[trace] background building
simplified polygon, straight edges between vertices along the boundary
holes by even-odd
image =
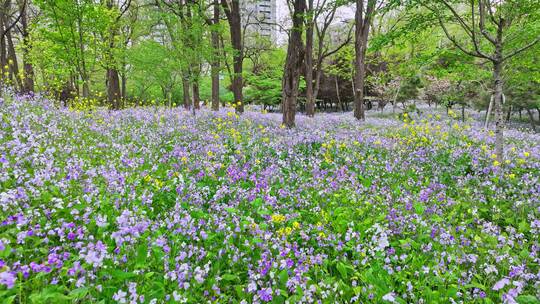
[[[242,23],[250,33],[256,33],[273,41],[275,41],[276,37],[277,7],[276,0],[241,0],[242,19]]]

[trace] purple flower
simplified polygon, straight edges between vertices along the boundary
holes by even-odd
[[[8,271],[4,272],[1,272],[0,275],[0,284],[6,285],[8,289],[14,288],[13,287],[15,283],[16,277],[16,276],[10,272],[6,272]]]
[[[396,301],[395,298],[395,294],[392,292],[385,294],[382,298],[382,300],[387,301],[393,303],[397,302]]]
[[[501,289],[503,288],[510,283],[509,279],[508,278],[504,278],[502,279],[496,283],[495,284],[492,289],[496,291]]]
[[[270,288],[265,288],[258,291],[258,294],[262,301],[269,302],[271,301],[273,297],[272,296],[272,292],[273,292],[271,288],[269,287]]]

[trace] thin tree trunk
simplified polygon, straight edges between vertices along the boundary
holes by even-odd
[[[306,35],[305,58],[305,70],[306,92],[306,113],[308,117],[313,117],[315,113],[315,105],[313,85],[313,45],[314,17],[313,4],[314,0],[308,0],[308,9],[307,16],[308,20],[306,23]],[[323,52],[320,49],[319,52]]]
[[[490,98],[490,100],[486,114],[485,122],[484,125],[484,129],[487,129],[489,124],[489,121],[493,107],[494,98],[493,94]]]
[[[512,112],[512,106],[509,106],[506,118],[506,122],[508,123],[510,121]]]
[[[193,97],[193,104],[194,110],[196,109],[200,109],[200,101],[199,86],[198,81],[194,81],[192,85]]]
[[[339,104],[340,104],[342,112],[343,110],[344,112],[344,106],[341,100],[340,95],[338,80],[338,76],[336,74],[335,76],[335,84],[337,99]]]
[[[123,98],[125,100],[127,97],[127,78],[125,70],[121,75],[121,98]]]
[[[22,80],[20,76],[17,57],[10,28],[8,31],[8,29],[10,26],[10,19],[7,14],[11,11],[11,0],[7,0],[4,4],[3,24],[6,30],[4,32],[6,40],[7,52],[9,71],[9,75],[10,79],[15,79],[16,84],[21,91],[23,90],[23,85]]]
[[[35,77],[32,63],[29,60],[29,54],[31,47],[31,42],[29,38],[28,25],[27,13],[28,9],[27,7],[28,5],[27,1],[22,1],[24,2],[20,5],[21,23],[21,31],[23,46],[23,51],[22,49],[23,57],[23,67],[24,71],[23,90],[26,93],[34,91],[34,77]]]
[[[503,100],[503,93],[502,70],[502,63],[497,61],[494,65],[494,101],[495,123],[495,150],[497,157],[500,162],[503,160],[504,138],[504,125]]]
[[[534,121],[534,116],[531,110],[532,109],[527,108],[526,110],[529,116],[531,127],[534,133],[536,131],[535,120]]]
[[[219,32],[215,28],[211,34],[211,38],[213,50],[213,56],[211,66],[212,90],[212,110],[216,111],[219,110],[219,85],[220,81],[219,77],[220,63],[219,56],[220,52],[219,37]],[[218,0],[214,0],[213,15],[213,25],[216,26],[219,24],[220,11],[219,2]]]
[[[86,65],[85,54],[85,46],[83,34],[82,21],[82,17],[79,11],[77,16],[78,36],[79,40],[80,62],[81,66],[80,75],[82,82],[82,88],[83,86],[82,93],[83,97],[86,98],[90,96],[89,78]]]

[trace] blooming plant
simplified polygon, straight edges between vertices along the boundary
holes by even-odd
[[[239,118],[230,108],[215,112],[202,110],[195,116],[182,109],[148,108],[111,111],[95,109],[91,112],[55,108],[46,98],[19,96],[0,101],[0,294],[3,303],[379,303],[539,303],[540,291],[540,135],[509,130],[505,160],[492,160],[494,136],[480,127],[459,124],[432,117],[424,120],[409,116],[404,123],[393,119],[368,118],[366,124],[357,124],[352,117],[338,114],[323,114],[314,119],[299,117],[296,130],[280,128],[279,115],[247,112]]]

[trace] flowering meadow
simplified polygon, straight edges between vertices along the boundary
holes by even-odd
[[[198,111],[195,116],[182,109],[140,108],[117,111],[74,111],[57,107],[43,97],[18,97],[0,100],[0,298],[2,303],[504,303],[540,303],[540,135],[508,129],[505,161],[499,162],[493,155],[493,134],[475,125],[462,124],[445,115],[403,116],[399,119],[369,117],[365,123],[357,123],[350,114],[319,114],[314,118],[298,117],[295,130],[280,127],[280,115],[248,111],[239,118],[232,109]]]

